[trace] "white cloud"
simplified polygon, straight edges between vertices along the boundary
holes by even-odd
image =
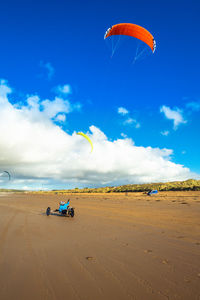
[[[27,105],[16,107],[10,103],[7,94],[12,91],[5,82],[1,82],[0,89],[0,168],[4,170],[8,170],[12,176],[10,183],[10,187],[25,187],[40,188],[45,179],[45,188],[49,187],[54,188],[56,184],[61,183],[67,187],[71,184],[78,186],[83,185],[95,185],[97,186],[110,184],[137,183],[189,179],[188,178],[194,177],[190,170],[181,165],[173,163],[171,160],[172,150],[147,147],[136,146],[132,140],[127,138],[119,138],[111,142],[107,137],[100,129],[95,126],[90,126],[90,131],[87,133],[93,142],[94,150],[90,154],[90,146],[87,140],[77,135],[75,132],[71,135],[64,131],[59,126],[54,123],[52,119],[57,111],[48,100],[45,104],[45,109],[41,112],[41,101],[38,96],[29,97]],[[61,110],[60,115],[66,109],[65,102],[62,101],[58,104]]]
[[[129,112],[126,108],[122,107],[119,107],[118,109],[118,113],[122,115],[125,115],[129,113]]]
[[[66,85],[58,85],[58,86],[54,88],[55,93],[59,94],[57,95],[63,94],[67,95],[72,93],[72,90],[70,85],[68,84],[64,84]]]
[[[128,118],[123,121],[123,125],[134,125],[135,128],[139,128],[141,127],[140,123],[136,121],[136,120],[129,116],[126,116],[130,113],[129,112],[126,108],[122,107],[119,107],[118,109],[118,113],[123,116],[125,116]]]
[[[51,63],[49,62],[45,63],[42,61],[40,61],[40,67],[41,67],[46,71],[46,75],[48,80],[51,80],[54,75],[55,71],[55,70]],[[44,77],[44,74],[43,75]]]
[[[127,138],[127,135],[123,133],[121,133],[121,135],[123,138]]]
[[[169,131],[167,130],[163,131],[161,131],[161,135],[166,136],[170,135],[169,134]]]
[[[65,122],[66,120],[66,115],[64,114],[59,114],[55,117],[55,121],[61,122]]]
[[[165,117],[170,120],[173,120],[173,127],[175,131],[181,123],[182,124],[187,123],[186,119],[185,121],[182,114],[182,110],[178,108],[170,109],[171,108],[164,105],[160,108],[160,112],[164,113]]]
[[[40,98],[36,95],[34,96],[29,96],[27,99],[28,106],[31,108],[38,110],[39,106],[39,104]]]
[[[132,118],[129,118],[125,120],[123,124],[125,125],[129,125],[137,122],[136,121],[136,120]]]
[[[186,104],[186,106],[187,108],[192,110],[193,111],[199,111],[200,109],[200,103],[198,102],[190,102]]]
[[[24,186],[23,185],[22,190],[31,190],[31,187],[29,186]]]
[[[44,113],[50,118],[52,118],[56,116],[59,112],[67,113],[71,112],[72,109],[69,101],[61,98],[55,97],[55,99],[53,101],[47,100],[42,101],[41,104],[41,105],[43,108]]]
[[[139,122],[138,122],[134,119],[130,117],[126,119],[123,123],[125,125],[134,125],[135,128],[140,128],[141,126]]]
[[[140,122],[139,124],[136,120],[135,128],[140,128],[141,127]]]
[[[0,92],[0,98],[1,96],[0,100],[2,104],[5,100],[6,102],[7,104],[7,94],[8,96],[11,92],[12,94],[12,92],[11,88],[7,85],[7,81],[3,79],[0,79],[0,87],[1,85]]]

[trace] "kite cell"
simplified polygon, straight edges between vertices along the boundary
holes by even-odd
[[[104,39],[114,35],[122,35],[131,36],[140,40],[147,44],[151,49],[154,54],[156,47],[156,43],[153,36],[149,31],[142,27],[138,25],[130,23],[121,23],[119,24],[113,25],[112,27],[107,30],[104,36]]]
[[[93,144],[91,140],[87,135],[82,132],[78,132],[77,135],[81,135],[82,136],[90,143],[91,147],[91,153],[93,150]]]
[[[8,176],[8,180],[11,180],[11,176],[9,172],[7,171],[3,171],[0,173],[0,177],[1,176],[5,177],[3,175],[7,174],[5,175]]]

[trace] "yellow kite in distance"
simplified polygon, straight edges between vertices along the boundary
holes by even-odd
[[[81,135],[82,136],[90,143],[91,147],[91,153],[93,150],[93,144],[91,140],[87,135],[82,132],[77,132],[77,135]]]

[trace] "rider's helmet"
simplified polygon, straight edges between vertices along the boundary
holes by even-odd
[[[64,201],[60,201],[60,205],[64,205],[66,203]]]

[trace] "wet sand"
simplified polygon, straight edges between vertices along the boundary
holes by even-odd
[[[4,300],[43,299],[81,299],[93,300],[98,299],[111,300],[123,299],[150,300],[165,299],[200,300],[200,192],[164,192],[150,197],[141,193],[117,194],[80,194],[64,195],[10,194],[1,194],[0,201],[0,299]],[[47,217],[45,213],[47,205],[56,210],[59,200],[71,199],[71,206],[75,207],[75,218],[70,218],[53,215]]]

